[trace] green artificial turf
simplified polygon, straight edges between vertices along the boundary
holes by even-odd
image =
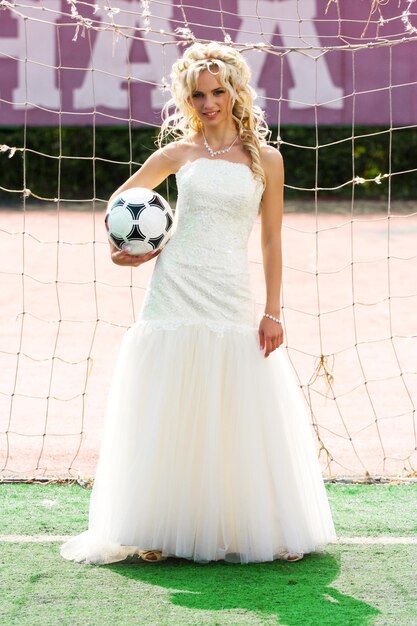
[[[340,536],[366,536],[381,535],[412,536],[417,534],[417,484],[379,484],[369,485],[326,483],[326,489],[337,532]],[[76,484],[0,484],[0,497],[2,501],[2,526],[0,534],[57,534],[62,535],[78,533],[86,529],[88,522],[88,508],[91,490],[83,488]]]
[[[205,564],[174,558],[150,565],[133,557],[122,562],[99,566],[80,564],[64,560],[59,553],[60,542],[46,543],[15,543],[1,542],[0,547],[0,626],[270,626],[417,626],[417,578],[415,574],[417,544],[329,544],[325,552],[306,555],[302,561],[291,563],[280,561],[243,565],[221,561]],[[416,536],[417,485],[349,485],[327,483],[326,487],[338,536]],[[0,484],[3,516],[0,535],[74,535],[87,528],[90,491],[75,484]]]
[[[375,626],[412,626],[417,624],[417,586],[414,570],[417,554],[417,546],[351,546],[331,545],[326,553],[307,555],[303,561],[293,563],[277,562],[243,565],[220,562],[204,565],[181,559],[170,559],[156,565],[132,559],[106,566],[86,565],[66,561],[59,556],[59,543],[48,544],[3,544],[1,558],[2,598],[0,618],[2,626],[105,626],[109,625],[184,626],[226,625],[231,626],[261,625],[310,626],[356,626],[368,624]]]

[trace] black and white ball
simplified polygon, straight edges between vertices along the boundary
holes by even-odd
[[[109,239],[115,247],[121,250],[126,250],[133,255],[140,255],[163,248],[172,235],[173,217],[173,212],[168,202],[158,193],[150,189],[137,187],[125,190],[109,202],[105,218],[105,222]]]

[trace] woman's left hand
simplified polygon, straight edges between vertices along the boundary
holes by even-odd
[[[266,317],[262,317],[259,326],[260,349],[264,351],[264,356],[266,357],[283,343],[283,330],[282,325]]]

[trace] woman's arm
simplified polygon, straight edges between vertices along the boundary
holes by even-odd
[[[178,143],[172,143],[159,149],[152,153],[139,169],[116,190],[109,199],[111,200],[123,191],[130,188],[137,187],[144,187],[150,189],[154,189],[170,175],[177,171],[181,160],[182,146]]]
[[[122,184],[110,197],[109,202],[124,190],[135,187],[144,187],[149,189],[153,189],[166,179],[171,174],[177,171],[180,163],[181,155],[181,145],[173,143],[156,150],[133,175]],[[157,256],[162,250],[153,251],[142,255],[131,255],[125,251],[119,250],[109,241],[111,258],[116,265],[136,267],[149,260]]]
[[[282,244],[281,235],[283,208],[284,169],[282,156],[279,151],[271,147],[261,149],[262,163],[266,178],[266,186],[262,197],[261,220],[261,240],[264,272],[266,289],[266,301],[265,312],[275,317],[280,318],[280,297],[282,277]],[[265,356],[282,344],[283,340],[282,325],[268,318],[262,317],[259,331],[261,349],[265,348]]]

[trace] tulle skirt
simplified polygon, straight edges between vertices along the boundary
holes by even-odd
[[[321,551],[336,535],[318,460],[313,434],[305,402],[283,349],[278,349],[265,358],[259,347],[257,328],[235,328],[219,333],[204,324],[183,325],[174,330],[153,328],[152,323],[140,320],[127,331],[123,340],[110,390],[99,458],[90,502],[88,530],[67,540],[59,550],[63,558],[79,562],[102,564],[120,561],[142,549],[160,549],[163,555],[179,557],[203,563],[221,559],[242,563],[272,561],[287,551],[291,553]]]

